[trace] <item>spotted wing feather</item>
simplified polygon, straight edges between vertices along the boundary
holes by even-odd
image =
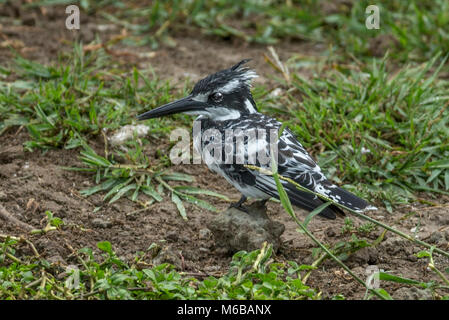
[[[279,174],[294,181],[307,189],[322,195],[353,210],[362,211],[368,207],[368,203],[349,192],[339,187],[328,180],[322,172],[320,168],[289,129],[285,129],[277,142],[278,154],[277,158]],[[214,171],[222,175],[245,195],[255,197],[262,195],[279,198],[275,182],[272,176],[262,174],[258,171],[249,169],[241,164],[235,164],[235,158],[232,164],[219,163],[208,166]],[[261,128],[267,131],[266,137],[268,144],[270,136],[268,130],[273,129],[280,130],[281,123],[274,119],[261,114],[257,113],[243,116],[239,121],[224,121],[220,123],[204,123],[205,127],[212,126],[223,132],[228,129],[233,130],[240,129],[244,131],[249,128]],[[323,200],[314,194],[299,190],[291,183],[282,180],[283,185],[292,204],[310,211],[323,204]],[[256,149],[249,147],[245,142],[247,158],[244,159],[246,165],[252,152],[267,152],[266,156],[270,156],[268,145],[259,145]],[[323,210],[320,215],[333,219],[336,213],[342,213],[341,209],[333,204]],[[271,169],[270,163],[261,164],[257,156],[255,165],[267,169]]]

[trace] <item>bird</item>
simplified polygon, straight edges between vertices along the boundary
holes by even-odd
[[[183,98],[155,108],[137,116],[138,121],[181,113],[198,116],[195,120],[200,126],[200,134],[194,134],[194,148],[200,155],[210,170],[221,175],[242,194],[240,200],[230,206],[246,211],[244,204],[248,198],[256,199],[262,206],[271,198],[280,198],[274,177],[259,170],[255,167],[271,170],[272,161],[264,161],[271,158],[272,151],[276,150],[278,174],[284,178],[281,182],[292,204],[308,211],[312,211],[325,203],[327,199],[358,212],[377,209],[366,201],[328,180],[319,166],[302,145],[289,128],[285,127],[277,120],[259,112],[251,92],[252,80],[258,76],[255,71],[244,65],[252,59],[245,59],[230,67],[209,75],[196,83],[189,95]],[[335,219],[338,214],[344,214],[343,210],[334,203],[324,208],[318,215],[330,219]],[[247,131],[262,133],[255,140]],[[296,183],[312,192],[298,189],[291,181]],[[272,132],[281,133],[274,139],[270,139]],[[240,138],[243,145],[233,144]]]

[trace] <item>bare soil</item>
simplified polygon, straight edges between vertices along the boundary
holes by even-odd
[[[173,263],[179,270],[219,275],[226,272],[231,256],[218,250],[213,238],[203,229],[216,214],[186,203],[189,221],[184,221],[170,200],[154,204],[145,211],[135,212],[142,207],[124,198],[111,205],[106,205],[99,194],[84,199],[78,192],[94,183],[91,175],[66,170],[61,167],[82,166],[78,158],[79,150],[55,149],[45,153],[38,151],[31,153],[24,151],[22,145],[29,138],[25,128],[12,128],[0,137],[0,203],[16,218],[36,228],[43,228],[46,222],[45,210],[49,210],[64,220],[63,228],[43,235],[31,235],[7,221],[0,220],[0,233],[25,236],[35,244],[38,251],[50,261],[64,265],[71,263],[69,245],[76,249],[87,247],[96,248],[96,242],[109,240],[119,256],[131,262],[138,251],[144,251],[153,243],[159,243],[166,252],[164,261]],[[254,58],[252,65],[262,77],[257,80],[270,86],[269,74],[273,71],[264,60],[266,46],[252,45],[185,33],[174,36],[176,47],[162,46],[150,56],[151,49],[114,47],[116,53],[133,53],[115,56],[139,68],[147,68],[150,64],[161,77],[180,83],[187,75],[194,80],[248,57]],[[105,40],[122,31],[113,27],[107,32],[100,32],[98,26],[108,23],[95,16],[86,16],[79,32],[64,29],[65,14],[62,8],[32,9],[23,11],[7,3],[0,10],[0,63],[8,65],[12,56],[10,46],[27,58],[46,63],[57,61],[58,54],[71,49],[71,41],[80,40],[87,44],[98,34]],[[346,261],[350,268],[364,280],[367,266],[373,265],[397,275],[424,281],[437,280],[428,267],[426,260],[416,258],[415,254],[422,249],[387,232],[384,240],[377,247],[359,250]],[[408,233],[419,225],[417,236],[445,250],[449,250],[449,198],[442,197],[438,200],[440,206],[433,207],[421,205],[400,207],[391,214],[382,209],[372,213],[373,217]],[[296,231],[296,225],[277,203],[268,203],[268,214],[270,218],[285,225],[282,243],[275,260],[293,260],[301,264],[312,264],[312,250],[315,246],[310,239]],[[331,261],[325,261],[310,277],[308,284],[322,292],[323,297],[328,298],[340,293],[351,299],[362,298],[365,292],[343,269]],[[219,176],[212,173],[203,165],[183,165],[173,167],[174,171],[188,173],[195,177],[195,186],[216,191],[237,200],[240,195]],[[332,221],[317,217],[308,226],[321,241],[331,244],[350,239],[350,234],[341,231],[345,221],[341,218]],[[288,42],[276,47],[282,60],[294,54],[313,54],[322,49],[312,44],[299,42]],[[397,284],[381,284],[396,298],[430,298],[427,293]],[[211,198],[206,199],[223,211],[230,204]],[[448,268],[449,260],[436,256],[436,264],[441,269]],[[372,241],[380,235],[381,230],[377,229],[366,236]],[[101,150],[102,139],[89,141]],[[302,219],[307,213],[297,208],[297,215]],[[412,211],[417,213],[407,218],[402,218]],[[364,223],[355,217],[356,226]],[[98,212],[93,212],[96,207],[102,207]],[[13,21],[23,21],[20,25]]]

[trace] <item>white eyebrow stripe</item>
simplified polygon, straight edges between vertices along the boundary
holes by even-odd
[[[229,93],[234,91],[239,85],[239,80],[233,79],[235,80],[230,81],[223,86],[217,91],[224,93]]]

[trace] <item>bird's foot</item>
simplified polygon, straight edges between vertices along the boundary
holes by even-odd
[[[242,204],[248,199],[246,197],[242,195],[242,196],[239,201],[235,202],[236,203],[231,203],[230,208],[234,208],[238,210],[242,211],[246,213],[248,213],[248,208]]]

